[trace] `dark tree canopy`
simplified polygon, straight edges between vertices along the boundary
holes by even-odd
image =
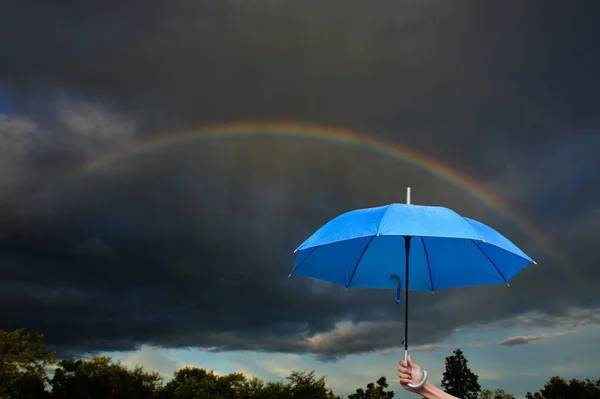
[[[367,386],[365,391],[361,388],[357,389],[355,393],[348,396],[348,399],[391,399],[395,396],[393,391],[386,391],[389,385],[387,381],[386,377],[382,376],[375,383],[371,382]]]
[[[151,398],[158,398],[158,389],[163,382],[157,373],[146,373],[141,367],[137,367],[132,370],[118,363],[112,363],[110,357],[95,357],[90,360],[63,360],[59,362],[59,367],[55,372],[51,381],[52,397],[63,399],[79,397],[89,399],[99,399],[103,398],[120,399],[130,398],[134,399]]]
[[[25,333],[24,328],[10,332],[0,330],[0,398],[31,398],[44,397],[46,393],[44,385],[48,381],[44,367],[54,363],[54,354],[45,348],[43,334]]]
[[[504,390],[500,389],[491,390],[489,389],[485,389],[480,392],[479,399],[516,399],[514,395],[505,392]]]
[[[592,380],[588,379],[584,380],[573,379],[568,382],[564,379],[553,375],[540,391],[535,393],[527,392],[526,397],[528,399],[561,399],[565,398],[588,399],[600,399],[600,378],[596,380]]]
[[[443,374],[442,385],[443,389],[448,393],[462,399],[477,399],[481,388],[478,382],[478,376],[469,369],[468,362],[461,349],[456,349],[453,355],[447,357],[445,361],[446,370]]]

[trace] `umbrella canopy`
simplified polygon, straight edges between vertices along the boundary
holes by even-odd
[[[410,290],[433,291],[449,288],[490,284],[507,284],[512,277],[533,260],[497,231],[477,221],[461,216],[448,208],[402,204],[393,204],[385,206],[356,210],[338,216],[319,229],[296,250],[296,259],[292,274],[312,277],[350,288],[396,288],[398,283],[389,276],[404,276],[406,272],[406,238],[410,238],[410,278],[407,285]],[[406,281],[402,278],[401,287],[407,289]]]
[[[448,208],[429,206],[410,205],[410,187],[407,191],[407,204],[392,204],[385,206],[355,210],[342,214],[325,224],[296,249],[295,265],[290,275],[301,275],[326,281],[349,288],[397,288],[396,303],[400,302],[400,290],[405,289],[405,361],[408,356],[408,290],[433,291],[449,288],[493,284],[508,284],[509,280],[526,266],[534,261],[500,233],[480,222],[461,216]],[[423,385],[427,378],[426,371],[420,384],[410,386],[415,389]]]

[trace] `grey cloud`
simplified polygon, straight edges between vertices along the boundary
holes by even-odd
[[[499,342],[500,345],[509,346],[514,346],[530,344],[532,342],[540,339],[540,336],[514,336],[516,337],[511,337]]]
[[[36,131],[36,124],[32,121],[25,118],[13,117],[6,115],[0,115],[0,149],[9,153],[18,154],[22,154],[27,151],[27,146],[31,139],[32,134]],[[8,155],[7,153],[3,158]]]
[[[547,339],[571,333],[575,333],[575,331],[567,330],[568,331],[563,331],[551,333],[543,333],[539,335],[517,336],[510,337],[497,343],[500,345],[507,346],[512,346],[527,345],[539,340]]]
[[[59,125],[71,133],[74,140],[78,140],[79,145],[86,150],[88,156],[97,156],[104,152],[108,152],[117,148],[129,146],[135,141],[136,123],[132,120],[87,102],[75,101],[68,98],[62,98],[57,106],[57,118]]]
[[[117,256],[116,252],[102,240],[97,238],[87,240],[78,244],[73,248],[74,252],[81,254],[88,254],[95,255],[101,257],[116,258]]]
[[[553,327],[572,328],[584,326],[600,322],[600,308],[595,308],[573,308],[562,314],[557,316],[543,315],[524,315],[502,321],[502,326],[507,327],[520,326]]]
[[[25,175],[23,164],[26,160],[25,155],[29,149],[32,139],[37,127],[35,123],[29,119],[4,115],[0,114],[0,200],[8,195]]]

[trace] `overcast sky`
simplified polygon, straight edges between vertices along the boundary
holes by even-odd
[[[278,380],[292,369],[316,369],[342,394],[385,375],[394,379],[402,338],[402,318],[392,291],[346,290],[290,274],[294,248],[330,218],[351,209],[404,201],[405,186],[413,186],[413,203],[443,205],[495,227],[539,263],[516,276],[509,287],[496,286],[413,294],[410,330],[415,359],[432,371],[434,383],[440,381],[444,357],[462,346],[485,387],[503,388],[518,395],[539,389],[551,375],[598,378],[600,352],[596,343],[600,319],[600,250],[595,238],[600,237],[600,146],[598,17],[600,4],[592,1],[558,2],[399,1],[222,0],[218,1],[6,1],[0,18],[0,329],[25,328],[45,333],[48,344],[63,354],[109,353],[132,364],[139,362],[169,375],[184,363]],[[494,210],[471,191],[413,165],[360,147],[278,136],[240,136],[192,142],[124,158],[109,168],[81,174],[83,166],[108,154],[169,133],[241,121],[286,121],[349,129],[366,138],[386,141],[422,154],[461,172],[514,212]],[[537,236],[522,227],[523,223],[541,230]]]

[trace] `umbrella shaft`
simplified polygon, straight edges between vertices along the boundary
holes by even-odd
[[[405,313],[404,311],[405,321],[404,325],[405,331],[404,345],[405,353],[405,358],[407,357],[408,351],[408,307],[409,285],[409,262],[410,252],[411,236],[405,236],[405,252],[406,258],[405,281]]]

